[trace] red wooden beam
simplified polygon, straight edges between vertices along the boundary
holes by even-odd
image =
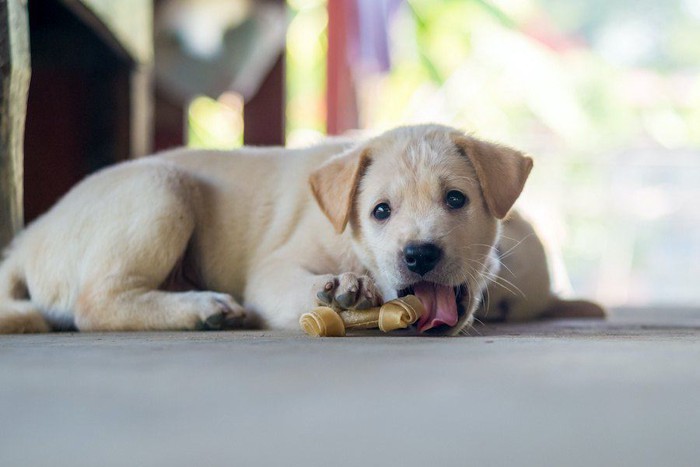
[[[328,0],[328,47],[327,70],[327,133],[334,135],[341,134],[347,130],[358,127],[358,117],[355,88],[352,71],[349,61],[348,42],[357,24],[355,7],[351,0]]]
[[[249,145],[285,145],[285,115],[286,111],[285,84],[285,60],[283,52],[280,56],[254,97],[245,103],[243,111],[244,123],[244,144]]]

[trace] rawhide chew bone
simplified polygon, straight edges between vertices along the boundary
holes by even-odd
[[[339,314],[331,308],[322,306],[315,308],[309,312],[304,314],[300,317],[299,323],[302,329],[310,336],[327,337],[335,337],[344,336],[346,327]]]
[[[330,307],[318,307],[300,317],[300,327],[310,336],[325,337],[339,337],[344,336],[347,329],[365,329],[378,328],[384,332],[405,328],[416,322],[424,311],[424,307],[418,298],[412,295],[407,296],[387,302],[383,306],[362,310],[345,310],[337,312]]]
[[[384,332],[388,332],[393,330],[405,328],[415,323],[425,311],[425,309],[421,301],[414,295],[405,295],[407,296],[387,302],[380,309],[378,324],[379,329]]]

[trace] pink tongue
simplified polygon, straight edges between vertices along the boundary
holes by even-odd
[[[422,315],[417,324],[419,331],[423,332],[435,327],[443,324],[453,326],[457,323],[458,319],[456,300],[453,288],[451,287],[428,282],[421,282],[413,285],[414,293],[422,302],[426,310],[425,314]]]

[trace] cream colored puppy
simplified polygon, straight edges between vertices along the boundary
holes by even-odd
[[[477,140],[449,127],[426,125],[396,129],[350,147],[336,141],[307,149],[253,148],[220,152],[181,149],[111,167],[89,177],[75,187],[57,205],[16,237],[0,267],[0,332],[37,332],[74,327],[82,331],[162,330],[212,328],[242,322],[274,328],[298,329],[298,316],[319,303],[352,308],[369,307],[408,292],[416,293],[428,309],[417,329],[456,333],[470,323],[484,288],[499,266],[495,248],[503,220],[520,194],[532,166],[531,159],[514,150]]]
[[[490,279],[481,304],[475,316],[482,321],[524,321],[539,318],[603,318],[606,314],[602,307],[592,302],[584,300],[569,300],[561,298],[552,292],[552,281],[544,245],[530,222],[514,209],[502,224],[503,228],[496,247],[496,254],[501,267],[495,272],[490,272]]]

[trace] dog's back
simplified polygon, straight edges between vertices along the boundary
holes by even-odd
[[[150,248],[132,258],[135,264],[144,263],[144,271],[161,262],[174,263],[167,268],[181,267],[182,257],[171,258],[161,252],[172,247],[180,257],[186,248],[198,247],[204,271],[220,271],[208,278],[210,288],[241,293],[246,272],[244,265],[253,260],[256,248],[274,248],[274,244],[296,222],[301,206],[312,202],[307,185],[308,172],[345,146],[348,142],[330,142],[318,147],[294,151],[282,148],[245,148],[235,151],[200,151],[180,149],[110,167],[88,177],[76,186],[49,211],[21,232],[7,249],[0,267],[0,333],[46,332],[52,329],[72,328],[74,307],[86,304],[96,292],[89,292],[89,285],[98,277],[108,278],[139,243],[149,223],[153,242],[163,248]],[[228,269],[222,272],[220,266],[209,265],[223,262]]]

